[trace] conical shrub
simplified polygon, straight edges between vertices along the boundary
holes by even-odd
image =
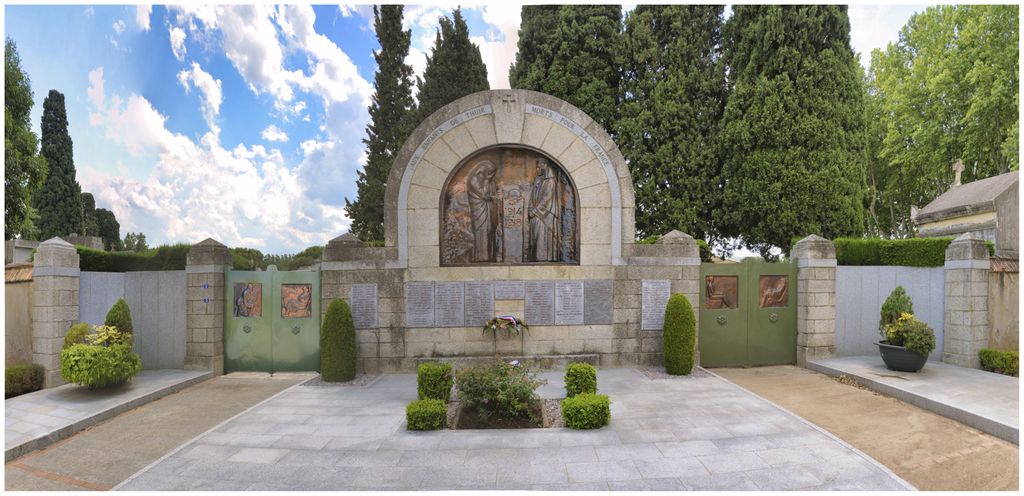
[[[128,344],[133,343],[133,325],[130,310],[123,298],[119,298],[111,308],[106,315],[104,325],[114,327],[119,331],[128,335]]]
[[[329,306],[322,327],[320,335],[321,369],[321,379],[326,382],[342,382],[349,381],[355,378],[357,369],[356,356],[357,352],[355,330],[350,309],[346,301],[342,299],[335,299]]]
[[[666,372],[672,375],[690,375],[694,364],[695,336],[696,332],[696,321],[692,306],[688,299],[683,294],[675,293],[670,296],[666,308],[663,331],[663,349]]]

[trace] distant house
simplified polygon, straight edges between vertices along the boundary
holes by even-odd
[[[1018,258],[1018,172],[1014,171],[965,184],[959,184],[959,169],[956,180],[951,188],[911,216],[918,229],[917,237],[955,237],[967,232],[976,232],[995,244],[997,257]]]

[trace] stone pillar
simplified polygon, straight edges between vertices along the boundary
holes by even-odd
[[[186,259],[186,345],[185,368],[191,370],[210,370],[216,375],[223,375],[224,365],[225,273],[230,267],[230,255],[226,246],[209,238],[191,247]]]
[[[835,318],[836,270],[837,264],[834,246],[832,242],[816,235],[810,235],[797,243],[793,248],[791,254],[797,265],[797,365],[806,366],[807,360],[835,357]]]
[[[975,368],[980,368],[978,352],[988,344],[988,274],[990,267],[989,255],[984,240],[977,233],[965,233],[950,243],[945,252],[945,305],[943,351],[942,361],[959,366]]]
[[[45,370],[44,383],[45,388],[57,386],[64,383],[60,373],[60,356],[64,337],[71,326],[79,321],[79,281],[80,277],[79,256],[72,245],[56,237],[40,244],[34,257],[31,305],[32,331],[32,362],[43,366]]]

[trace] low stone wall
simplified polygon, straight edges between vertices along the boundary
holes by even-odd
[[[5,283],[5,366],[20,365],[32,363],[31,300],[31,280],[23,282]]]
[[[988,347],[992,348],[1014,350],[1019,350],[1019,272],[993,271],[988,274],[988,290],[989,328]]]

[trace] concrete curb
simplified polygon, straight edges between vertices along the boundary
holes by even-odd
[[[702,369],[715,378],[741,390],[767,403],[820,433],[832,439],[844,447],[863,458],[867,462],[889,475],[908,490],[913,491],[919,490],[903,479],[889,468],[832,433],[800,416],[777,404],[709,370]]]
[[[1019,429],[984,416],[945,404],[918,394],[858,375],[854,375],[816,362],[808,361],[806,367],[811,370],[833,377],[845,375],[864,387],[961,423],[1019,446]]]
[[[30,453],[44,448],[115,416],[209,379],[213,377],[213,373],[208,371],[203,374],[135,397],[125,402],[68,425],[56,429],[43,436],[25,442],[5,450],[5,463],[17,459]]]

